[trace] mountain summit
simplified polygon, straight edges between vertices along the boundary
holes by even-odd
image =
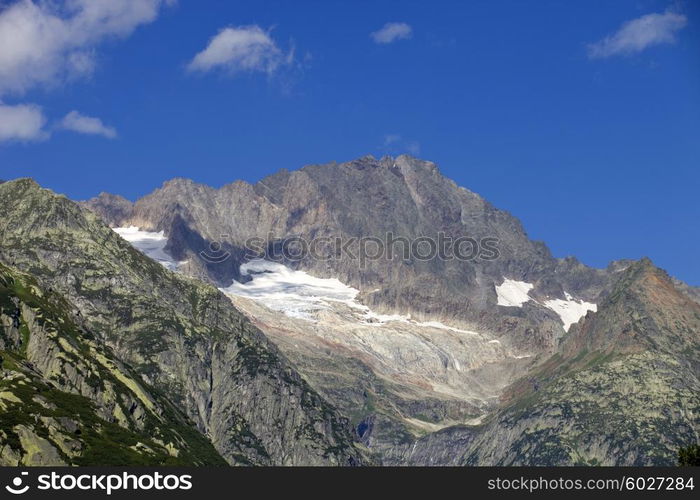
[[[295,171],[283,170],[253,185],[240,181],[216,189],[184,179],[176,179],[135,202],[132,209],[115,219],[124,206],[120,200],[111,205],[105,195],[83,203],[113,226],[136,226],[148,231],[163,231],[168,238],[167,249],[176,261],[189,261],[186,273],[203,277],[224,288],[240,278],[239,268],[246,260],[246,242],[256,237],[272,245],[294,236],[308,242],[322,238],[370,238],[386,241],[388,235],[414,242],[422,238],[438,242],[439,238],[484,240],[491,239],[497,248],[498,258],[492,260],[476,257],[470,260],[403,258],[401,245],[394,246],[394,258],[369,259],[363,263],[344,254],[335,259],[330,248],[322,259],[309,257],[285,262],[291,268],[303,270],[316,276],[337,279],[360,290],[362,302],[379,310],[445,321],[458,326],[476,326],[506,333],[523,349],[542,351],[553,347],[567,325],[555,311],[540,304],[546,300],[566,300],[567,295],[591,303],[611,279],[608,271],[588,268],[572,258],[555,260],[543,243],[531,241],[517,219],[443,176],[434,163],[405,156],[377,158],[369,156],[345,163],[309,165]],[[506,280],[532,283],[531,300],[522,308],[500,307],[497,289]],[[225,261],[206,262],[198,255],[209,252],[212,244],[220,245],[222,253],[231,254]]]
[[[671,279],[648,260],[614,262],[606,269],[591,269],[573,258],[555,259],[543,243],[531,241],[517,219],[443,176],[435,164],[408,156],[376,158],[367,156],[350,162],[310,165],[295,171],[283,170],[252,185],[240,180],[217,189],[185,179],[175,179],[131,205],[104,194],[83,204],[123,233],[131,226],[155,237],[179,272],[216,284],[291,359],[313,387],[351,419],[358,437],[383,463],[410,464],[671,464],[675,449],[697,437],[697,347],[699,327],[694,289]],[[403,257],[370,259],[360,264],[352,255],[332,253],[267,263],[247,250],[248,241],[258,238],[274,249],[288,239],[359,238],[384,239],[387,234],[413,241],[424,239],[492,238],[498,244],[496,258],[455,259]],[[641,404],[650,397],[660,406],[670,401],[681,410],[650,413]],[[213,248],[229,257],[223,260],[201,258]],[[674,429],[662,440],[654,428]],[[133,241],[148,253],[147,245]]]
[[[614,262],[606,269],[591,269],[573,258],[555,259],[543,243],[531,241],[517,219],[443,176],[435,164],[406,156],[306,166],[296,171],[283,170],[254,184],[237,181],[218,189],[177,178],[134,203],[108,193],[78,205],[25,179],[0,184],[0,313],[4,369],[10,376],[2,403],[16,417],[4,430],[3,463],[102,463],[97,448],[119,432],[123,442],[142,446],[112,447],[128,463],[201,463],[315,465],[395,464],[530,465],[666,465],[674,463],[676,450],[698,439],[700,307],[697,290],[671,278],[648,260]],[[388,235],[408,242],[489,241],[490,252],[464,260],[437,253],[428,258],[414,252],[364,258],[326,246],[298,256],[277,252],[291,241],[382,242]],[[69,434],[97,421],[103,430],[77,439]],[[21,387],[24,383],[48,394],[45,406]],[[78,419],[64,420],[67,396],[80,411]]]

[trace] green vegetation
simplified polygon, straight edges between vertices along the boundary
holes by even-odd
[[[680,448],[678,452],[678,466],[700,466],[700,444],[695,444],[686,447]]]
[[[131,375],[110,358],[110,349],[96,344],[94,335],[86,329],[72,313],[76,309],[57,294],[43,291],[31,277],[0,264],[0,316],[10,317],[17,335],[4,328],[0,332],[5,349],[0,352],[4,374],[0,383],[0,440],[0,445],[6,445],[21,457],[26,454],[18,429],[47,441],[55,450],[61,461],[70,465],[227,465],[211,443],[195,429],[193,424],[164,397],[138,381],[142,389],[137,389],[137,377]],[[54,353],[61,371],[43,380],[37,373],[38,367],[29,362],[28,348],[33,331],[43,336],[39,342]],[[131,415],[125,401],[139,401],[145,397],[154,399],[156,406],[148,400],[139,424],[128,416],[126,422],[115,420],[109,408],[115,404],[114,414]],[[93,400],[81,394],[66,370],[69,364],[74,378],[78,376],[97,398]],[[112,392],[105,402],[100,395],[107,394],[107,383]],[[70,453],[65,451],[65,442],[71,443]],[[150,397],[138,391],[150,391]],[[68,428],[60,422],[71,422]]]
[[[310,388],[264,336],[214,287],[170,272],[132,247],[95,216],[69,200],[45,190],[29,180],[19,180],[0,185],[0,262],[13,267],[0,269],[0,273],[10,280],[0,293],[0,307],[5,327],[19,306],[19,324],[0,329],[0,347],[17,354],[19,373],[33,370],[46,385],[61,391],[85,397],[92,402],[95,416],[136,435],[141,445],[123,437],[127,454],[135,453],[153,461],[156,453],[168,454],[167,460],[200,464],[229,463],[341,463],[352,453],[352,438],[339,415]],[[284,412],[280,416],[262,415],[268,427],[259,432],[246,424],[261,418],[258,405],[269,404]],[[311,422],[320,433],[315,441],[293,442],[294,431]],[[324,460],[322,450],[339,442],[350,450]],[[89,453],[84,446],[79,454],[85,462],[105,462],[96,449]],[[116,443],[115,431],[102,426],[105,449]],[[245,425],[222,437],[234,413]],[[215,431],[219,453],[202,432]],[[17,455],[4,456],[0,446],[0,459],[17,462]],[[309,404],[298,402],[312,393]],[[32,273],[32,278],[16,270]],[[201,406],[208,399],[208,409]]]

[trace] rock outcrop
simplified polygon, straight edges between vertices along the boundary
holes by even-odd
[[[480,465],[674,465],[679,448],[698,441],[700,428],[700,369],[700,306],[675,287],[665,272],[642,260],[632,265],[621,277],[596,314],[589,315],[564,338],[556,354],[546,359],[525,377],[511,386],[504,396],[503,408],[476,427],[451,427],[386,453],[388,463]]]
[[[308,385],[273,344],[238,311],[224,295],[209,285],[172,273],[134,249],[94,215],[67,199],[42,189],[31,180],[22,179],[0,185],[0,262],[31,274],[43,288],[60,294],[69,302],[99,343],[114,354],[114,361],[130,366],[142,382],[180,408],[230,464],[329,465],[352,465],[362,462],[361,454],[356,448],[346,420]],[[36,354],[49,366],[56,365],[58,352],[44,352],[37,346]],[[121,371],[116,363],[113,371]]]
[[[81,317],[75,315],[76,308],[57,293],[42,289],[32,277],[0,264],[0,420],[0,465],[221,465],[226,463],[208,440],[196,430],[192,421],[168,400],[142,382],[134,372],[116,359],[110,349],[100,343]]]

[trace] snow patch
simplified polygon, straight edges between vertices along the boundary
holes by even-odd
[[[229,287],[220,289],[226,294],[245,297],[260,302],[270,309],[281,312],[289,316],[304,319],[313,319],[313,313],[330,308],[329,302],[340,302],[353,306],[357,295],[359,291],[342,283],[336,279],[324,279],[314,277],[302,271],[293,270],[281,264],[261,259],[255,259],[241,265],[240,273],[253,279],[245,283],[233,282]]]
[[[597,308],[596,304],[576,299],[568,292],[564,291],[565,299],[552,299],[541,302],[536,302],[548,308],[558,314],[564,324],[565,331],[568,331],[571,325],[575,323],[589,311],[595,312]],[[503,284],[496,286],[496,290],[498,298],[497,304],[502,306],[521,307],[525,303],[533,299],[528,295],[534,286],[533,284],[509,279],[504,279]]]
[[[480,335],[476,332],[455,328],[436,321],[428,321],[426,322],[416,322],[417,325],[425,327],[440,329],[452,331],[459,333],[463,333],[471,335]]]
[[[520,307],[531,299],[528,294],[535,285],[525,282],[507,279],[504,279],[504,282],[500,285],[496,286],[496,291],[498,299],[497,304],[499,305],[511,307]]]
[[[395,322],[405,323],[430,328],[441,329],[471,335],[480,335],[475,332],[455,328],[436,321],[419,322],[412,320],[409,315],[391,314],[383,314],[373,311],[367,306],[357,301],[358,290],[335,279],[316,278],[303,271],[293,270],[282,264],[261,259],[255,259],[241,265],[240,271],[243,276],[252,278],[247,283],[233,282],[229,287],[220,289],[227,295],[239,296],[257,301],[272,310],[281,312],[288,316],[316,322],[315,313],[332,308],[333,303],[341,303],[356,311],[358,322],[379,326]]]
[[[123,227],[111,228],[134,247],[150,258],[158,262],[168,269],[174,271],[180,266],[188,262],[186,261],[175,261],[164,249],[167,244],[168,240],[163,231],[155,232],[142,231],[137,226],[131,226],[127,227]]]
[[[576,300],[569,294],[565,292],[565,296],[567,300],[557,299],[548,300],[543,303],[546,307],[550,309],[559,315],[563,322],[565,331],[568,331],[571,325],[578,322],[580,318],[586,315],[588,311],[597,311],[597,304],[586,302],[582,300]]]
[[[363,310],[364,314],[364,322],[369,323],[373,323],[383,324],[391,322],[401,322],[408,323],[412,321],[409,315],[391,314],[382,314],[373,311],[366,306],[355,301],[351,306],[357,309]]]

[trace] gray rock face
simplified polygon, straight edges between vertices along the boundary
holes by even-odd
[[[102,220],[109,225],[119,225],[120,221],[126,220],[130,218],[133,212],[133,203],[121,196],[103,192],[96,197],[84,202],[83,205],[93,211],[100,214]]]
[[[358,299],[376,312],[409,315],[418,323],[440,321],[459,330],[473,331],[498,342],[518,362],[509,364],[488,351],[488,345],[435,341],[429,328],[401,325],[389,328],[395,339],[364,325],[349,326],[328,313],[309,326],[242,299],[233,299],[295,364],[317,390],[350,417],[359,438],[387,464],[453,465],[530,464],[673,464],[675,449],[697,439],[697,322],[690,314],[677,324],[669,319],[682,311],[672,303],[697,304],[697,290],[650,271],[651,281],[638,279],[638,263],[617,260],[606,269],[591,269],[573,258],[554,259],[544,244],[530,240],[518,220],[441,175],[434,164],[406,156],[378,159],[367,157],[343,164],[311,165],[294,172],[284,170],[253,185],[241,181],[216,189],[177,178],[135,203],[132,211],[112,224],[165,232],[169,239],[168,250],[175,259],[191,262],[181,271],[222,286],[249,278],[240,274],[239,265],[253,256],[245,253],[246,240],[260,237],[275,247],[286,238],[385,238],[388,233],[409,239],[448,237],[497,238],[499,258],[460,260],[402,258],[370,260],[363,265],[348,257],[283,261],[288,266],[322,278],[335,278],[360,290]],[[558,313],[574,306],[570,296],[600,305],[599,313],[589,313],[566,332]],[[514,286],[532,286],[520,306],[506,306],[498,290],[508,280]],[[204,261],[197,256],[213,242],[221,242],[221,251],[232,255],[223,262]],[[463,354],[473,361],[465,373],[457,373],[454,360],[464,361]],[[680,335],[684,351],[669,347]],[[668,301],[658,301],[651,296],[662,291]],[[645,337],[638,350],[625,347]],[[659,440],[660,428],[675,429]],[[477,391],[486,389],[493,397],[481,397]],[[629,337],[629,329],[645,333]],[[669,400],[677,410],[665,409]]]
[[[433,463],[515,465],[674,465],[678,449],[698,441],[700,430],[700,391],[698,345],[700,341],[700,306],[675,287],[671,278],[644,259],[624,272],[598,311],[575,326],[563,340],[556,355],[545,360],[525,377],[510,387],[504,407],[478,427],[453,427],[386,452],[389,463],[429,464]]]
[[[543,243],[531,241],[516,218],[494,207],[478,195],[442,176],[435,164],[406,156],[395,158],[364,157],[344,164],[311,165],[292,172],[284,170],[253,185],[240,181],[215,189],[184,179],[175,179],[137,202],[121,219],[114,219],[115,211],[103,197],[85,203],[112,225],[133,225],[147,230],[164,231],[169,238],[168,250],[178,260],[190,260],[186,272],[227,287],[233,279],[240,280],[239,265],[251,256],[244,251],[250,238],[262,238],[273,246],[286,238],[298,237],[308,241],[323,237],[347,239],[372,237],[385,241],[388,234],[414,241],[426,237],[437,241],[440,233],[452,239],[470,237],[479,242],[486,238],[496,238],[499,257],[489,261],[487,253],[470,261],[436,258],[426,261],[413,256],[403,260],[403,243],[393,244],[394,257],[367,261],[363,268],[357,259],[344,254],[337,258],[287,260],[285,264],[320,277],[334,277],[361,290],[360,300],[377,310],[441,320],[476,329],[493,331],[524,348],[549,351],[564,332],[559,318],[552,311],[534,303],[525,308],[498,307],[495,289],[506,278],[534,283],[533,297],[564,298],[564,292],[592,302],[609,282],[610,272],[586,267],[573,258],[555,260]],[[221,253],[229,252],[232,256],[222,262],[205,262],[198,254],[209,251],[212,242],[221,242]],[[325,257],[332,257],[336,250],[326,247]]]
[[[57,196],[27,180],[18,180],[0,186],[0,211],[5,214],[0,224],[0,261],[31,273],[44,287],[59,291],[69,299],[99,341],[114,352],[116,359],[133,367],[145,383],[164,394],[189,417],[230,464],[261,464],[350,465],[362,462],[345,420],[305,382],[273,345],[234,308],[230,301],[213,287],[173,274],[134,249],[93,215],[63,197]],[[55,356],[45,352],[46,363],[51,363]]]
[[[0,465],[165,465],[225,464],[224,460],[184,415],[165,398],[152,392],[131,370],[115,359],[110,351],[98,343],[81,318],[74,316],[74,307],[57,293],[43,289],[29,276],[0,264],[0,422]]]
[[[84,215],[64,201],[35,207],[30,189],[26,204],[0,201],[0,208],[13,215],[0,223],[0,259],[41,277],[42,282],[66,294],[116,355],[138,372],[144,382],[167,394],[188,415],[230,463],[341,464],[362,460],[336,407],[352,422],[357,439],[384,464],[471,465],[673,464],[676,449],[698,440],[698,336],[700,331],[697,290],[669,278],[649,262],[616,261],[603,271],[586,267],[574,258],[554,259],[542,243],[530,241],[518,220],[444,177],[432,163],[405,156],[378,160],[368,156],[345,164],[311,165],[294,172],[282,171],[254,185],[238,182],[216,189],[177,178],[132,205],[105,195],[83,204]],[[335,278],[360,290],[356,298],[375,313],[410,315],[410,320],[379,326],[352,316],[363,307],[346,303],[318,312],[311,322],[291,318],[258,302],[233,297],[236,306],[201,280],[223,286],[252,279],[239,266],[254,256],[245,250],[247,240],[258,237],[277,249],[286,238],[385,238],[388,233],[408,239],[450,237],[497,238],[499,257],[462,260],[403,258],[369,260],[361,267],[358,260],[326,249],[326,258],[285,259],[285,265],[321,278]],[[92,217],[93,210],[112,226],[134,226],[168,235],[167,252],[182,265],[179,277],[146,260]],[[599,311],[577,314],[568,323],[563,319],[583,301],[597,303]],[[18,332],[7,327],[9,340],[18,338]],[[214,253],[214,258],[200,258],[200,252]]]

